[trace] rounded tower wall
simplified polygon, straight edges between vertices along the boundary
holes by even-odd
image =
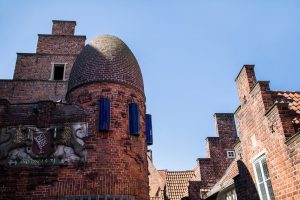
[[[96,38],[86,45],[77,58],[73,66],[69,80],[68,91],[66,98],[69,103],[78,106],[87,113],[88,136],[85,141],[87,152],[87,159],[84,164],[84,173],[90,176],[90,184],[100,186],[103,191],[97,191],[96,194],[109,195],[126,195],[137,200],[149,200],[149,192],[146,133],[145,120],[146,111],[143,79],[139,65],[133,54],[126,44],[115,36],[105,35]],[[87,189],[86,194],[91,194],[93,189]]]
[[[88,113],[88,125],[89,135],[85,142],[87,150],[87,161],[84,165],[85,174],[92,174],[94,184],[101,184],[105,191],[103,191],[105,195],[126,195],[133,196],[137,199],[149,199],[148,188],[147,152],[147,148],[145,132],[145,117],[146,110],[144,94],[132,87],[115,83],[103,83],[93,83],[84,85],[73,90],[69,93],[67,98],[68,102],[78,105]],[[110,129],[107,131],[98,131],[99,121],[99,111],[100,113],[99,102],[99,98],[108,98],[110,101]],[[139,135],[131,135],[129,129],[129,103],[137,103],[139,111]]]

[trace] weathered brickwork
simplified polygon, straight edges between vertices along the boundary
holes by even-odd
[[[164,170],[165,176],[160,175],[153,167],[149,168],[151,172],[149,177],[151,185],[150,186],[150,197],[153,199],[188,199],[193,200],[204,199],[205,195],[223,175],[228,167],[235,158],[227,158],[227,151],[234,151],[234,146],[237,140],[234,116],[233,113],[216,113],[214,116],[215,119],[216,131],[218,137],[208,137],[206,140],[206,158],[201,158],[197,159],[197,165],[194,170],[180,171],[172,171]],[[157,193],[157,189],[164,190],[164,196]],[[164,181],[157,181],[162,180]]]
[[[76,23],[76,21],[67,21],[53,20],[52,33],[54,35],[74,35]]]
[[[67,81],[49,81],[27,80],[0,80],[0,97],[8,100],[12,103],[26,103],[51,100],[56,101],[65,100],[65,95],[67,91]]]
[[[61,21],[53,20],[52,35],[39,35],[37,53],[33,54],[19,53],[17,59],[14,80],[0,80],[0,127],[1,135],[0,140],[2,147],[6,145],[8,147],[0,149],[1,160],[0,177],[0,199],[54,199],[70,197],[92,197],[100,195],[116,195],[125,199],[149,200],[149,190],[147,152],[145,121],[146,108],[141,71],[137,62],[130,50],[120,39],[112,36],[103,36],[94,40],[98,53],[105,56],[99,59],[93,54],[87,55],[85,50],[85,56],[77,56],[83,48],[87,49],[90,45],[84,46],[85,36],[74,36],[76,21]],[[4,159],[6,155],[14,155],[10,152],[12,148],[20,159],[28,158],[30,150],[21,150],[28,145],[23,136],[33,134],[40,136],[43,129],[47,130],[41,134],[54,134],[49,136],[61,145],[74,151],[70,161],[59,165],[53,164],[25,165],[19,164],[19,159],[11,157]],[[106,131],[98,131],[100,109],[99,104],[99,98],[108,98],[110,102],[110,128]],[[134,103],[138,104],[139,120],[139,135],[130,135],[129,130],[129,103]],[[65,127],[74,122],[88,124],[88,136],[69,136],[68,129],[55,124],[63,123]],[[64,80],[52,81],[53,64],[65,64]],[[8,130],[16,134],[10,139],[11,143],[7,143]],[[35,154],[34,161],[41,161],[43,154],[39,157]],[[94,58],[94,65],[87,64]],[[95,72],[105,70],[105,74]],[[15,162],[14,167],[9,163]],[[13,130],[9,127],[18,127]],[[111,61],[109,66],[105,65]],[[68,82],[69,78],[72,82]],[[57,159],[61,159],[58,155]]]
[[[77,88],[68,94],[68,101],[81,107],[89,114],[89,118],[88,122],[90,135],[87,141],[88,155],[88,163],[84,170],[92,172],[102,172],[116,176],[120,180],[126,180],[128,179],[134,183],[133,191],[129,191],[122,195],[129,195],[136,196],[136,199],[147,199],[149,190],[147,163],[147,148],[145,134],[145,123],[144,118],[146,109],[145,104],[145,99],[143,94],[131,88],[117,84],[107,83],[101,84],[92,84]],[[98,132],[97,129],[98,125],[97,121],[99,108],[98,107],[98,100],[102,97],[108,97],[111,101],[111,130],[108,132]],[[140,136],[129,136],[128,104],[131,102],[138,103],[140,111]],[[87,96],[92,99],[90,102],[80,103],[81,96]],[[115,188],[125,187],[116,183],[113,184]],[[116,195],[116,192],[111,193]]]
[[[62,54],[34,54],[22,53],[18,53],[14,75],[14,80],[44,80],[51,81],[52,77],[51,77],[53,70],[53,65],[56,64],[65,64],[64,80],[68,80],[71,72],[72,67],[77,56],[77,54],[72,55],[68,54],[60,55]]]
[[[259,199],[259,191],[257,182],[255,176],[254,164],[259,157],[265,157],[275,199],[300,199],[300,181],[299,177],[300,157],[299,128],[300,106],[300,92],[276,91],[270,90],[269,81],[256,81],[253,65],[245,65],[236,79],[240,101],[240,106],[235,113],[240,141],[236,147],[237,157],[234,163],[235,167],[229,168],[220,181],[216,184],[208,195],[208,199],[216,199],[215,194],[222,195],[224,188],[234,186],[236,193],[238,199],[244,199],[255,200]],[[230,184],[226,184],[226,180],[230,180]]]
[[[191,199],[201,199],[205,196],[206,192],[210,190],[214,185],[222,176],[230,164],[233,160],[233,158],[227,158],[227,151],[234,151],[234,145],[237,139],[234,117],[233,113],[215,113],[215,120],[216,130],[218,137],[208,137],[206,140],[206,158],[198,158],[200,173],[200,197],[191,197]]]
[[[297,162],[293,163],[289,154],[289,146],[285,142],[287,138],[295,135],[296,131],[293,126],[291,117],[294,112],[289,109],[288,103],[275,102],[272,96],[268,82],[264,82],[258,81],[247,94],[245,92],[245,99],[241,103],[241,108],[237,110],[236,115],[238,122],[239,135],[243,152],[243,161],[251,176],[254,182],[256,182],[252,164],[253,159],[261,153],[265,151],[266,158],[272,184],[272,185],[276,199],[298,199],[300,193],[299,180],[295,179],[298,173],[295,169]],[[253,71],[253,67],[244,66],[243,71],[237,79],[238,88],[241,88],[249,84],[253,78],[250,79],[244,76],[252,71],[252,77],[256,77]]]
[[[74,35],[76,22],[72,21],[62,21],[54,20],[52,29],[53,35],[39,35],[36,53],[18,53],[13,80],[0,80],[0,98],[4,98],[8,100],[12,103],[24,103],[48,100],[56,101],[60,100],[64,101],[67,90],[67,86],[72,67],[78,54],[84,46],[86,37]],[[53,80],[53,64],[65,64],[64,76],[63,80]]]
[[[78,54],[83,47],[84,47],[84,43],[86,38],[85,36],[81,36],[63,35],[53,35],[39,34],[39,36],[36,53],[41,54]]]
[[[118,82],[132,86],[136,88],[142,92],[144,92],[143,80],[140,68],[134,56],[126,44],[115,37],[110,35],[106,35],[104,36],[100,36],[91,41],[82,51],[79,55],[77,59],[75,65],[79,67],[73,68],[73,75],[69,82],[69,88],[70,90],[83,84],[94,82],[109,82]]]

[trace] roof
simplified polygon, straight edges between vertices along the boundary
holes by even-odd
[[[273,91],[273,97],[275,101],[280,102],[288,102],[289,104],[289,108],[293,113],[294,114],[293,116],[292,123],[298,125],[300,125],[300,92],[279,91],[278,91]]]
[[[69,92],[73,89],[84,84],[99,82],[111,82],[128,85],[134,87],[144,94],[144,88],[142,74],[138,63],[135,57],[131,51],[125,43],[117,37],[109,35],[104,35],[97,37],[84,47],[81,52],[78,56],[72,68],[69,80],[68,91]]]
[[[274,103],[287,103],[289,104],[289,108],[291,112],[292,119],[292,123],[299,127],[300,123],[300,92],[288,91],[271,91],[272,97]],[[235,161],[231,163],[222,177],[212,188],[207,194],[207,198],[212,196],[226,188],[227,188],[233,184],[234,184],[234,182],[233,178],[237,176],[239,173],[237,162],[237,160],[235,160]]]
[[[167,197],[171,200],[179,200],[184,197],[188,196],[188,189],[189,181],[193,180],[194,176],[195,178],[195,173],[193,170],[189,170],[187,171],[166,171],[166,189]]]
[[[223,176],[211,189],[207,194],[207,197],[211,196],[218,192],[219,192],[233,184],[234,184],[234,182],[233,178],[239,174],[237,163],[236,161],[233,161],[227,169]]]

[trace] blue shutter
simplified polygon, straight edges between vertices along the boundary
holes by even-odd
[[[106,131],[110,129],[110,102],[109,98],[100,98],[99,103],[99,117],[98,130],[101,131]]]
[[[145,116],[146,128],[146,139],[147,145],[152,145],[153,143],[152,127],[152,118],[150,114],[146,114]]]
[[[138,104],[136,103],[130,103],[129,106],[129,118],[130,134],[133,135],[139,135],[139,115]]]

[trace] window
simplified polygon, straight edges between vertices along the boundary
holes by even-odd
[[[129,122],[130,134],[133,135],[139,135],[139,113],[138,104],[136,103],[130,103],[129,106]]]
[[[110,128],[110,99],[108,98],[100,98],[99,103],[99,113],[98,130],[101,131],[108,131]]]
[[[235,152],[233,151],[227,151],[227,158],[235,158]]]
[[[145,116],[146,128],[146,139],[147,145],[152,145],[153,143],[152,127],[152,119],[150,114],[146,114]]]
[[[52,74],[51,76],[51,80],[64,80],[65,68],[65,64],[53,64]]]
[[[230,191],[228,191],[225,195],[225,199],[228,200],[237,200],[236,193],[235,189],[234,189]]]
[[[256,178],[256,182],[261,200],[275,200],[274,195],[268,170],[267,166],[266,159],[265,155],[263,155],[261,156],[253,162],[253,165]]]

